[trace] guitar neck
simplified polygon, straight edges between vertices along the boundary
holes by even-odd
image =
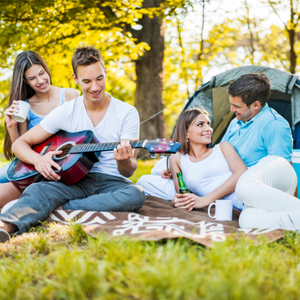
[[[111,151],[115,149],[121,143],[119,142],[116,142],[112,143],[96,143],[82,144],[74,145],[69,151],[70,154],[81,153],[94,152]],[[132,148],[144,148],[147,143],[148,140],[144,140],[142,141],[131,141],[130,143]]]

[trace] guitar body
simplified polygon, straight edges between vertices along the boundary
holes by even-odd
[[[71,133],[61,130],[43,142],[31,148],[42,156],[51,151],[63,150],[61,154],[52,157],[53,160],[61,166],[61,171],[53,170],[61,176],[60,181],[67,185],[73,185],[84,177],[98,160],[99,155],[103,151],[112,151],[117,147],[120,142],[102,143],[96,143],[93,139],[93,132],[89,130]],[[7,176],[10,181],[20,192],[24,191],[26,187],[33,183],[41,181],[47,181],[32,165],[21,162],[17,157],[11,164],[7,172]],[[147,149],[151,154],[158,153],[160,154],[165,153],[176,153],[181,147],[180,143],[169,141],[157,138],[156,140],[152,140],[134,141],[130,142],[132,148],[140,148]]]
[[[62,155],[59,157],[54,157],[55,162],[61,166],[61,171],[55,170],[61,177],[60,181],[67,185],[71,185],[79,181],[87,174],[94,164],[94,163],[98,161],[99,152],[94,153],[88,152],[90,153],[81,153]],[[73,133],[63,131],[59,131],[48,139],[41,143],[32,147],[34,151],[43,155],[50,151],[52,151],[69,148],[76,144],[89,144],[94,143],[93,136],[93,132],[89,130]],[[20,161],[19,159],[15,158],[8,170],[8,178],[15,187],[21,192],[23,192],[27,186],[33,183],[41,181],[48,181],[38,172],[37,172],[33,165],[27,164]]]

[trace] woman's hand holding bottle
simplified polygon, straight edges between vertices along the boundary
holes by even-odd
[[[195,204],[195,197],[198,197],[195,195],[190,193],[182,194],[176,193],[172,201],[174,207],[184,209],[191,211],[193,208]]]
[[[172,201],[174,207],[179,208],[185,209],[190,211],[194,208],[195,208],[199,209],[208,206],[211,202],[206,198],[208,197],[201,197],[196,195],[192,193],[188,193],[182,194],[176,193]]]

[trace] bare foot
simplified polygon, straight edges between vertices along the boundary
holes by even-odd
[[[63,210],[62,206],[58,206],[55,210]]]

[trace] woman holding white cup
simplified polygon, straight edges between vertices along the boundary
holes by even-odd
[[[4,112],[5,120],[5,129],[4,154],[7,159],[13,159],[14,155],[11,151],[11,145],[17,138],[36,125],[51,111],[65,102],[73,99],[79,96],[79,92],[75,89],[71,88],[66,89],[53,86],[49,69],[42,57],[37,53],[33,51],[24,51],[17,56],[14,66],[9,98],[8,107]],[[19,197],[20,193],[7,179],[7,171],[9,163],[0,169],[0,203],[0,208],[10,201]],[[27,117],[26,105],[29,113]],[[23,116],[26,116],[25,121]]]
[[[207,148],[211,142],[212,132],[211,123],[206,110],[199,108],[193,108],[183,112],[178,119],[174,134],[173,141],[180,142],[182,146],[181,150],[170,157],[170,167],[175,186],[177,192],[173,199],[173,203],[176,208],[191,210],[194,208],[201,208],[209,205],[217,200],[224,199],[231,200],[234,207],[241,210],[243,205],[234,192],[236,184],[241,175],[248,169],[233,147],[230,143],[224,142],[214,146],[214,148]],[[186,186],[194,193],[186,194],[178,194],[179,187],[176,173],[182,173]]]

